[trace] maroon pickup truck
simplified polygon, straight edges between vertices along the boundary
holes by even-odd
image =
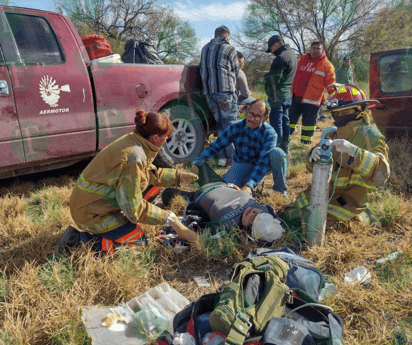
[[[407,133],[412,135],[412,49],[399,49],[397,50],[379,52],[371,54],[370,61],[370,98],[379,100],[380,105],[371,110],[375,121],[381,128],[387,137],[392,137],[397,134]]]
[[[4,178],[66,166],[86,157],[90,157],[120,136],[133,130],[135,110],[141,108],[147,111],[162,112],[170,117],[176,129],[173,136],[159,152],[158,164],[165,166],[180,162],[187,162],[199,154],[203,148],[205,136],[209,129],[210,111],[202,95],[200,74],[197,66],[127,64],[119,63],[100,63],[90,60],[81,39],[68,19],[57,13],[14,7],[0,6],[0,151],[0,178]]]

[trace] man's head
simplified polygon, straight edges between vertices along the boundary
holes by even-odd
[[[317,58],[322,55],[323,49],[323,45],[321,42],[317,41],[311,43],[311,47],[309,51],[309,55],[312,60]]]
[[[283,234],[284,230],[280,224],[279,220],[275,219],[272,215],[259,209],[252,207],[248,207],[245,211],[242,217],[242,225],[246,228],[251,227],[251,234],[254,239],[259,240],[270,242],[280,238]]]
[[[252,207],[247,207],[242,216],[242,224],[245,228],[250,227],[252,226],[256,216],[260,213],[264,212],[260,209]]]
[[[270,110],[269,107],[265,101],[258,99],[251,103],[248,107],[245,114],[246,122],[247,126],[252,129],[256,129],[264,122],[268,119]]]
[[[285,44],[282,38],[278,35],[274,35],[270,37],[268,41],[268,47],[266,53],[271,53],[273,54],[277,49]]]
[[[244,54],[238,51],[237,50],[237,55],[239,64],[241,69],[243,69],[245,61],[245,59]]]
[[[228,41],[230,40],[231,33],[228,27],[227,27],[223,25],[215,29],[215,38],[220,37]]]
[[[349,57],[345,56],[342,60],[343,66],[347,68],[348,67],[349,67],[351,63],[351,59]]]

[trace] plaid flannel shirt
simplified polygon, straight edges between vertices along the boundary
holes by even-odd
[[[236,49],[225,40],[219,37],[213,39],[202,48],[201,56],[200,69],[201,77],[205,94],[212,94],[232,92],[236,92],[236,79],[239,72],[239,66]]]
[[[236,163],[254,164],[254,168],[251,174],[245,184],[249,186],[253,190],[260,182],[270,166],[269,153],[270,149],[276,147],[277,139],[277,135],[273,128],[266,122],[262,123],[257,129],[252,129],[247,126],[245,119],[232,123],[217,139],[193,161],[193,164],[200,165],[209,159],[217,155],[219,151],[233,143],[235,150],[235,154],[234,159]]]

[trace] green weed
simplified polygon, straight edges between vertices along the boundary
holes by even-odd
[[[32,193],[26,198],[25,203],[25,212],[26,216],[33,224],[41,226],[48,226],[53,224],[60,218],[63,208],[62,202],[60,197],[58,193],[50,189],[45,189],[43,190],[39,190]]]
[[[212,222],[207,224],[205,228],[199,236],[199,242],[202,249],[206,254],[207,256],[219,259],[222,259],[232,255],[237,248],[239,240],[236,229],[235,227],[226,227],[218,224],[220,222]]]
[[[387,289],[398,290],[404,289],[406,287],[412,282],[412,263],[410,258],[401,253],[395,258],[387,261],[377,266],[376,273],[379,283]]]
[[[92,345],[92,338],[88,336],[85,326],[81,323],[74,321],[68,321],[59,325],[57,329],[53,332],[52,341],[52,345]]]
[[[38,276],[39,280],[43,287],[52,292],[61,292],[70,289],[73,285],[77,277],[77,272],[75,267],[72,261],[66,256],[57,254],[51,255],[42,262],[38,270]]]
[[[153,265],[155,260],[155,255],[154,248],[150,245],[145,248],[141,247],[137,247],[123,246],[118,248],[116,252],[117,258],[117,262],[120,268],[127,274],[133,276],[140,276],[145,274],[149,272]]]

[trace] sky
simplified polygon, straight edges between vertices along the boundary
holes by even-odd
[[[230,29],[232,33],[239,31],[241,24],[241,19],[247,5],[247,1],[225,0],[227,1],[183,0],[178,1],[166,0],[157,0],[157,3],[163,5],[170,5],[181,18],[188,21],[196,32],[196,36],[199,38],[198,49],[214,37],[214,29],[221,25],[226,25]],[[36,0],[12,0],[12,5],[43,10],[54,10],[53,0],[34,1]]]

